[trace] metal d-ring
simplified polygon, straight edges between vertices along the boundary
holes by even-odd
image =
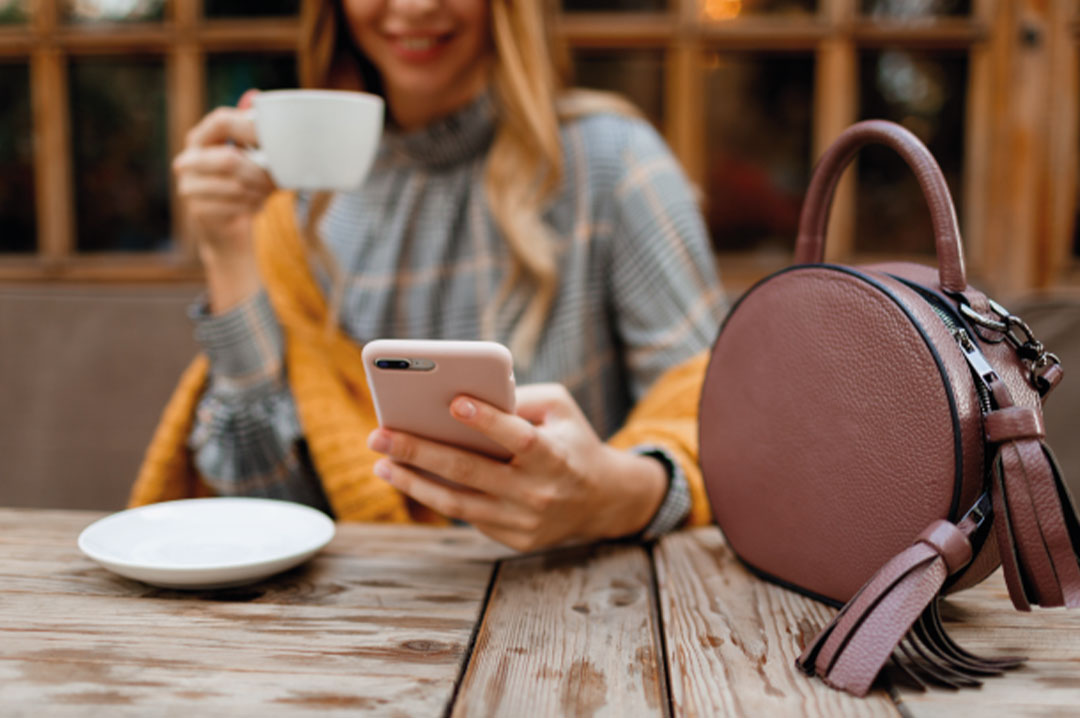
[[[981,315],[967,303],[959,303],[959,311],[969,320],[982,327],[1000,333],[1007,333],[1009,328],[1006,322],[1000,321]],[[1008,312],[1002,307],[991,300],[991,308],[1002,317],[1009,316]],[[998,313],[999,308],[1005,313]]]
[[[1001,320],[981,315],[966,303],[959,303],[959,310],[968,319],[979,326],[1002,334],[1028,367],[1031,381],[1038,388],[1041,379],[1047,368],[1055,364],[1060,364],[1060,359],[1054,354],[1046,351],[1045,347],[1035,336],[1031,328],[1024,320],[1010,312],[998,302],[988,298],[989,307]]]

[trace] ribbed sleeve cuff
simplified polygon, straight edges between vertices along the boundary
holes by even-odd
[[[688,480],[682,469],[668,451],[658,446],[645,444],[632,447],[631,452],[657,459],[664,465],[669,479],[667,492],[651,521],[639,535],[642,540],[651,540],[677,529],[686,519],[690,513],[692,502]]]
[[[261,291],[253,297],[223,314],[214,316],[209,313],[205,299],[197,300],[188,310],[195,327],[195,338],[210,359],[210,370],[214,380],[215,390],[227,394],[246,394],[279,387],[282,380],[283,352],[283,335],[266,293]]]

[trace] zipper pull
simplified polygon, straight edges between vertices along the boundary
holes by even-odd
[[[1000,380],[996,372],[986,359],[968,333],[964,328],[958,327],[953,330],[953,334],[967,362],[986,390],[992,395],[992,382]]]

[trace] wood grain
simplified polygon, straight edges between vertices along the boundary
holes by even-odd
[[[330,546],[305,566],[251,586],[210,592],[167,591],[117,577],[83,557],[75,547],[76,536],[96,515],[84,513],[0,510],[0,705],[4,716],[163,715],[294,715],[344,709],[361,715],[404,716],[441,715],[449,702],[481,610],[494,562],[508,551],[468,529],[342,525]]]
[[[794,662],[803,647],[831,617],[832,610],[819,603],[760,580],[748,573],[724,542],[717,528],[709,527],[674,534],[662,539],[655,550],[656,569],[665,633],[672,707],[674,718],[705,716],[829,716],[898,716],[898,712],[884,690],[877,690],[864,700],[830,689],[818,680],[810,680],[796,669]]]
[[[883,689],[864,699],[854,699],[796,671],[794,657],[831,615],[831,609],[749,575],[712,526],[667,536],[655,548],[655,567],[640,545],[605,545],[521,558],[470,529],[344,524],[329,547],[304,566],[250,586],[218,591],[172,592],[117,577],[80,555],[74,540],[98,513],[0,509],[0,716],[190,715],[283,716],[344,712],[380,716],[824,716],[898,716],[897,708]],[[999,574],[943,603],[943,614],[953,638],[977,654],[1027,654],[1026,667],[986,681],[981,690],[915,692],[898,677],[890,690],[905,717],[1069,715],[1080,702],[1080,612],[1055,609],[1014,612]]]
[[[665,715],[666,690],[662,673],[650,560],[644,549],[637,546],[603,546],[592,549],[579,549],[505,562],[500,568],[452,716],[570,716],[586,718]]]

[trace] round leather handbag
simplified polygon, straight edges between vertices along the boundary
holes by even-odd
[[[905,669],[951,685],[975,685],[976,676],[1000,671],[1016,661],[980,659],[960,649],[944,634],[938,613],[938,596],[978,583],[1003,563],[1011,598],[1019,610],[1032,604],[1080,606],[1080,521],[1044,437],[1041,402],[1064,375],[1058,360],[1037,341],[1023,321],[968,285],[954,207],[941,171],[921,141],[897,124],[868,120],[847,129],[816,165],[802,211],[794,265],[763,279],[737,302],[718,333],[704,382],[700,410],[700,460],[714,517],[734,552],[757,575],[844,609],[808,646],[798,665],[836,687],[863,695],[891,656]],[[914,171],[931,210],[938,268],[900,262],[856,267],[822,263],[829,205],[840,175],[861,146],[881,143],[897,151]]]

